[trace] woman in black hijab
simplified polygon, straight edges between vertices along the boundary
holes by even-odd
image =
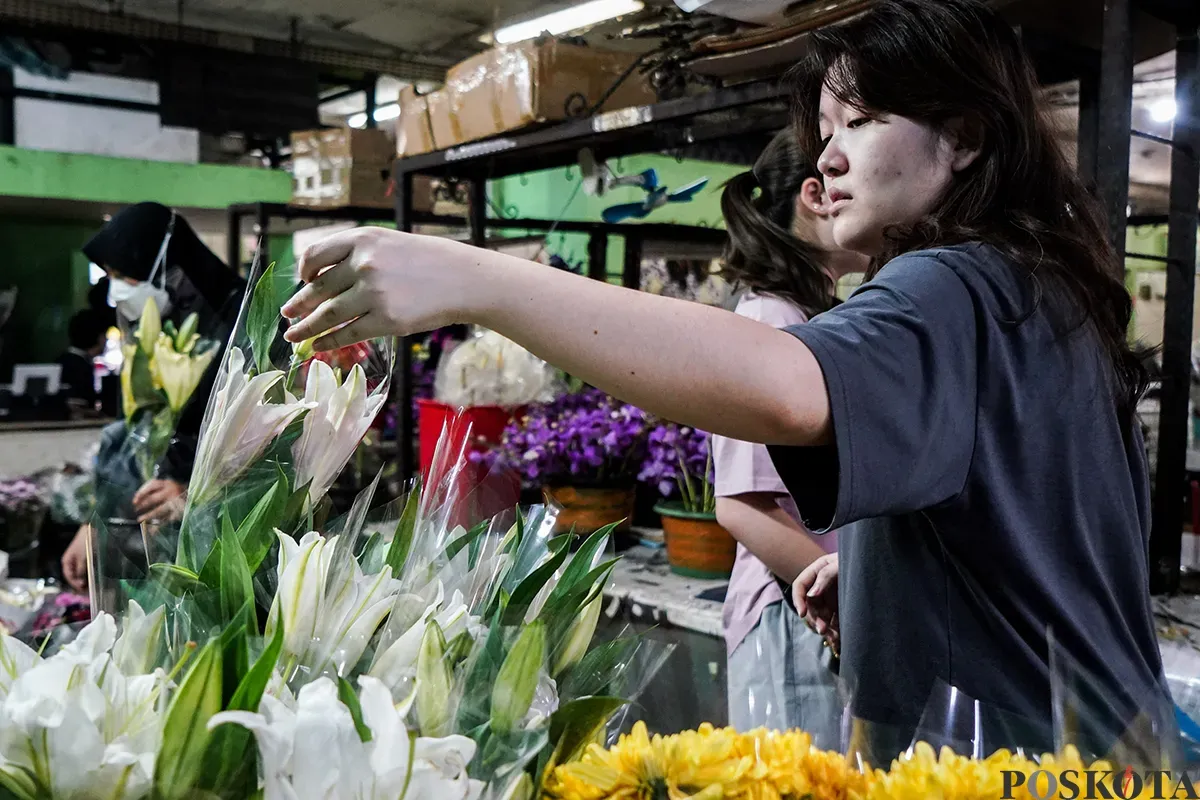
[[[177,327],[192,313],[198,314],[200,336],[225,345],[234,325],[246,283],[201,241],[186,219],[162,204],[146,202],[131,206],[118,213],[81,249],[88,258],[107,272],[109,283],[108,299],[126,330],[136,324],[147,299],[154,298],[164,321],[173,320]],[[127,496],[96,510],[98,515],[109,517],[132,517],[139,522],[170,520],[181,512],[203,418],[222,358],[215,358],[181,414],[175,435],[154,479],[140,486],[130,486],[128,492],[107,493]],[[97,464],[98,480],[112,485],[129,486],[128,471],[117,457],[124,434],[123,422],[105,431]],[[79,589],[86,585],[86,551],[87,525],[78,532],[62,559],[64,576]]]

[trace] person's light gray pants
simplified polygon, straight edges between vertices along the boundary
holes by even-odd
[[[801,729],[812,735],[814,746],[829,750],[841,750],[840,731],[843,707],[836,674],[831,669],[833,659],[829,648],[823,646],[823,638],[808,628],[797,613],[780,601],[765,608],[758,624],[728,657],[728,692],[730,725],[740,731],[748,731],[761,727],[780,730]]]

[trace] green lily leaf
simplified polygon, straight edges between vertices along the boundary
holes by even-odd
[[[363,720],[362,709],[357,695],[352,685],[343,677],[338,678],[338,696],[342,703],[346,706],[350,713],[357,733],[361,741],[365,743],[372,741],[372,733]]]
[[[199,581],[207,587],[216,590],[220,589],[222,570],[222,557],[221,553],[223,549],[222,540],[218,539],[214,543],[200,571]]]
[[[595,696],[575,699],[562,705],[551,715],[549,736],[553,749],[545,764],[539,764],[537,775],[544,776],[557,765],[576,760],[587,746],[605,726],[611,715],[627,704],[625,699],[614,697]]]
[[[172,595],[178,597],[204,587],[203,583],[196,573],[184,567],[175,564],[159,562],[151,565],[149,569],[149,577],[152,582],[162,587]]]
[[[251,573],[246,562],[246,558],[241,548],[235,545],[220,548],[221,569],[220,590],[223,615],[225,620],[232,620],[245,609],[254,609],[254,593]],[[248,635],[258,636],[257,621],[254,613],[246,614],[245,626]]]
[[[0,767],[0,800],[7,800],[11,797],[15,800],[39,800],[39,794],[37,784],[29,773],[23,769],[12,765]]]
[[[469,531],[448,544],[445,551],[445,556],[447,560],[453,560],[461,551],[486,532],[491,522],[486,520],[471,528]]]
[[[553,556],[532,572],[519,584],[512,594],[505,611],[504,625],[518,625],[523,622],[530,606],[556,571],[563,565],[569,555],[570,536],[560,536],[552,540],[549,544]]]
[[[236,725],[222,725],[213,730],[205,758],[203,776],[199,787],[220,797],[233,797],[252,796],[257,783],[257,750],[250,731]],[[283,631],[280,625],[264,651],[236,685],[236,689],[226,706],[227,710],[256,712],[279,657],[283,642]]]
[[[236,535],[241,544],[249,572],[253,574],[258,568],[276,540],[274,532],[276,527],[284,525],[284,518],[288,497],[286,478],[281,477],[259,501],[238,528]]]
[[[168,800],[184,800],[192,795],[193,788],[201,774],[205,752],[210,737],[207,727],[210,718],[222,709],[222,671],[220,641],[213,640],[202,649],[170,704],[165,721],[161,748],[156,761],[154,777],[155,796]]]
[[[276,264],[272,263],[262,275],[256,284],[247,315],[246,330],[250,340],[255,364],[260,373],[272,368],[270,353],[278,334],[283,320],[279,310],[290,297],[295,287],[294,280],[283,271],[276,271]]]
[[[420,497],[420,484],[419,480],[408,495],[386,558],[386,564],[392,567],[393,575],[399,575],[407,561],[414,537]]]

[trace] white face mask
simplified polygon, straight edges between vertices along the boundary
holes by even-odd
[[[165,317],[171,310],[170,296],[165,286],[166,278],[165,260],[168,247],[173,231],[175,214],[173,210],[165,236],[147,281],[130,284],[120,279],[110,279],[108,300],[126,320],[134,323],[141,318],[147,299],[153,299],[161,315]],[[161,273],[161,280],[155,280]]]

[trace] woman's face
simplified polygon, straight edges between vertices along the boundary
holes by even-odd
[[[104,268],[110,279],[116,281],[121,281],[132,286],[137,286],[140,282],[140,281],[125,276],[113,268],[105,266]]]
[[[825,187],[830,203],[834,237],[839,247],[873,256],[879,253],[886,243],[885,232],[890,226],[914,224],[932,210],[949,186],[962,158],[952,137],[909,119],[893,115],[870,115],[841,103],[825,87],[821,93],[819,122],[823,149],[816,165],[825,177]]]

